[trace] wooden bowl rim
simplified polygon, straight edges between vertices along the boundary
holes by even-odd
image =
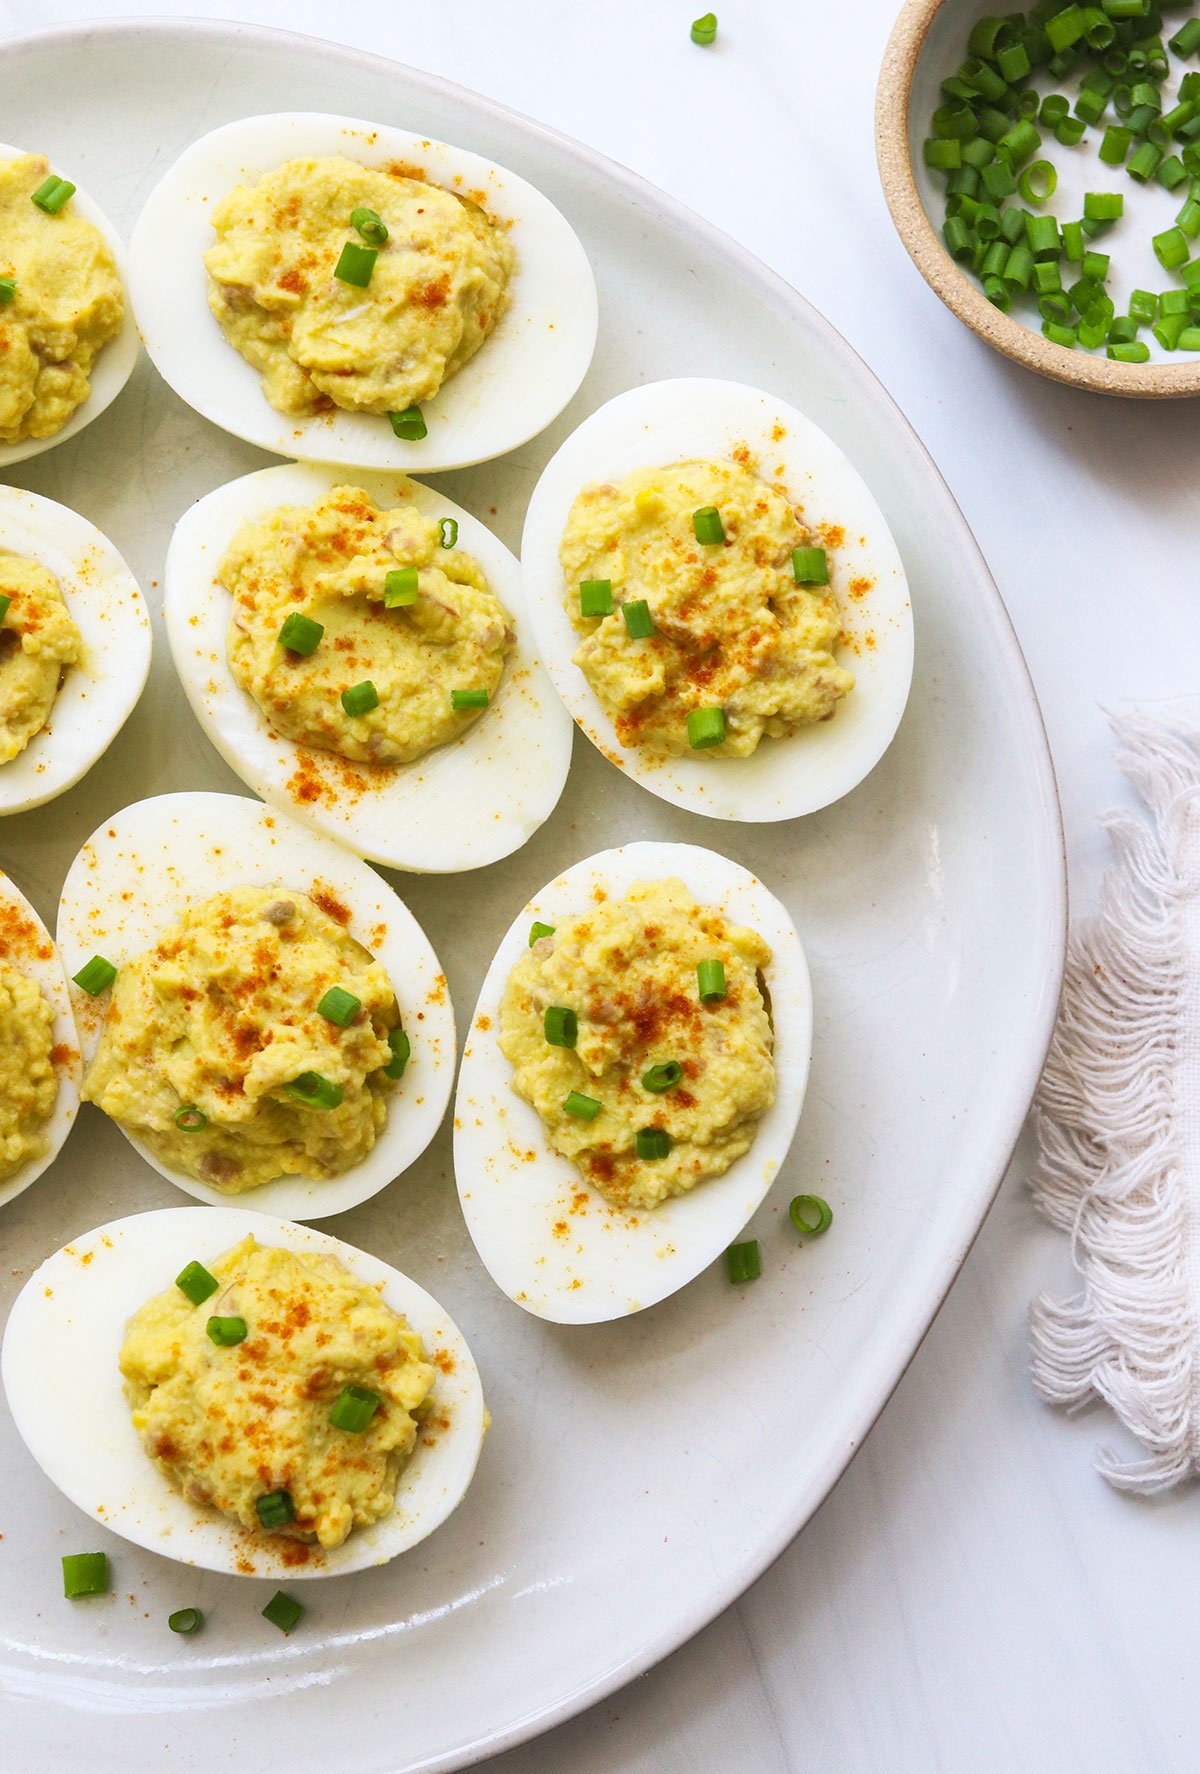
[[[1013,361],[1061,383],[1099,393],[1137,398],[1177,398],[1200,394],[1200,356],[1183,363],[1124,364],[1058,345],[994,307],[971,277],[953,260],[921,203],[909,150],[908,118],[915,68],[934,18],[948,0],[905,0],[888,42],[877,86],[875,120],[877,161],[885,199],[900,238],[918,270],[945,306],[987,343]]]

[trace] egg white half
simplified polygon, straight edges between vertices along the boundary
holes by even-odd
[[[138,1545],[186,1564],[230,1574],[293,1581],[350,1573],[388,1562],[433,1532],[459,1504],[473,1477],[484,1435],[484,1404],[478,1370],[462,1333],[434,1298],[406,1276],[370,1255],[321,1232],[282,1219],[226,1207],[161,1209],[120,1219],[77,1238],[49,1258],[29,1279],[12,1308],[3,1342],[2,1375],[8,1405],[22,1438],[48,1478],[89,1517]],[[118,1364],[128,1318],[149,1299],[168,1288],[188,1261],[210,1263],[251,1233],[262,1245],[338,1257],[359,1280],[382,1287],[382,1298],[422,1336],[429,1356],[441,1356],[434,1393],[435,1412],[400,1479],[393,1513],[373,1527],[355,1530],[341,1547],[326,1552],[313,1546],[305,1563],[295,1563],[296,1542],[250,1533],[220,1513],[188,1503],[151,1462],[134,1430]]]
[[[239,885],[276,886],[334,900],[350,914],[346,927],[384,966],[392,982],[412,1054],[403,1076],[388,1092],[388,1117],[371,1151],[360,1163],[336,1178],[281,1177],[233,1198],[241,1208],[313,1221],[345,1211],[378,1192],[416,1161],[436,1133],[449,1099],[456,1054],[455,1026],[445,977],[426,935],[394,891],[367,865],[332,842],[254,800],[219,793],[185,792],[145,799],[122,810],[97,829],[75,857],[63,886],[58,917],[58,940],[66,973],[72,977],[97,953],[117,967],[151,945],[188,905]],[[71,992],[85,1065],[94,1057],[111,994],[93,998],[72,984]],[[134,1148],[162,1175],[198,1200],[225,1206],[231,1197],[163,1164],[136,1137],[126,1134]]]
[[[588,369],[598,330],[595,280],[584,249],[565,218],[538,190],[511,172],[473,153],[386,125],[333,115],[287,112],[239,119],[206,135],[187,149],[152,192],[134,229],[131,250],[132,284],[138,322],[148,352],[165,379],[185,401],[216,424],[251,443],[289,458],[413,472],[464,466],[509,452],[546,427],[571,399]],[[225,338],[208,307],[204,253],[215,241],[209,218],[215,204],[239,183],[250,183],[290,159],[338,155],[372,168],[399,162],[420,168],[427,181],[455,193],[476,194],[487,212],[508,228],[517,259],[508,309],[480,351],[422,408],[429,434],[418,442],[396,439],[386,417],[338,411],[307,418],[277,413],[262,393],[258,374]]]
[[[78,434],[111,404],[130,379],[141,347],[130,296],[130,274],[123,243],[107,216],[80,186],[69,201],[80,216],[98,229],[114,256],[124,295],[124,310],[120,331],[99,353],[92,367],[89,396],[75,411],[65,425],[51,437],[0,444],[0,470],[35,456]],[[0,161],[9,161],[37,151],[0,142]],[[53,174],[71,180],[70,171],[52,163]]]
[[[464,871],[495,862],[523,845],[554,809],[567,779],[573,736],[572,724],[533,650],[517,560],[485,526],[436,491],[400,476],[355,472],[349,478],[384,510],[408,503],[430,518],[452,517],[459,525],[458,546],[477,558],[513,621],[517,639],[496,699],[461,737],[409,765],[375,769],[277,735],[229,669],[226,638],[233,600],[216,578],[220,560],[240,525],[284,504],[308,505],[348,478],[346,470],[291,463],[259,471],[222,486],[193,505],[177,525],[166,561],[164,612],[175,666],[189,701],[210,740],[247,785],[273,803],[369,859],[416,872]],[[304,799],[293,785],[302,759]]]
[[[908,698],[913,662],[913,628],[907,581],[894,541],[873,496],[838,447],[797,409],[759,390],[728,381],[687,378],[644,385],[617,396],[586,419],[547,464],[528,507],[522,545],[524,584],[538,650],[559,693],[587,738],[632,779],[672,804],[711,818],[770,823],[810,813],[846,795],[875,766],[893,739]],[[841,608],[846,643],[837,655],[857,681],[832,718],[783,740],[763,739],[751,758],[661,757],[619,744],[612,722],[572,657],[581,642],[564,609],[564,578],[558,554],[571,506],[586,484],[619,481],[634,470],[694,459],[728,459],[743,447],[751,453],[748,466],[787,495],[811,530],[833,525],[845,532],[842,546],[829,546],[831,581]]]
[[[7,1180],[0,1181],[0,1206],[23,1192],[54,1162],[75,1121],[78,1110],[81,1067],[79,1043],[66,976],[60,955],[42,920],[13,880],[0,868],[0,959],[36,983],[53,1011],[52,1037],[54,1070],[59,1088],[54,1108],[42,1130],[49,1146],[43,1157],[29,1160]]]
[[[812,1040],[811,988],[804,950],[788,912],[762,883],[737,863],[696,845],[647,841],[599,853],[567,869],[526,905],[502,941],[484,982],[463,1054],[455,1106],[454,1160],[460,1203],[478,1253],[499,1287],[528,1312],[557,1322],[582,1323],[613,1319],[649,1307],[681,1288],[725,1250],[761,1203],[787,1154],[796,1130],[806,1087]],[[731,922],[753,927],[770,946],[774,959],[766,971],[775,1041],[776,1098],[760,1121],[753,1147],[721,1176],[651,1210],[614,1208],[585,1182],[576,1166],[551,1148],[541,1118],[512,1088],[512,1067],[499,1048],[499,1010],[509,973],[528,945],[533,920],[552,924],[594,906],[597,888],[615,899],[637,882],[680,878],[700,904],[717,907]]]
[[[56,575],[66,608],[82,635],[83,651],[80,661],[67,669],[47,724],[15,759],[0,766],[0,816],[33,808],[68,790],[88,771],[113,741],[142,695],[153,651],[149,613],[135,578],[116,548],[93,524],[67,507],[23,489],[0,485],[0,550],[32,558]]]

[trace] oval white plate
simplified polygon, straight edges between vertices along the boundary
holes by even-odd
[[[486,461],[520,446],[547,426],[574,395],[587,370],[595,346],[598,314],[594,277],[582,246],[566,221],[543,194],[513,173],[460,148],[393,127],[384,120],[395,112],[390,102],[377,122],[316,112],[259,116],[227,126],[190,147],[152,190],[134,230],[130,259],[139,328],[152,360],[177,393],[213,422],[263,448],[291,458],[416,473]],[[340,154],[369,166],[397,161],[418,166],[433,184],[483,191],[488,212],[510,227],[518,261],[511,284],[511,304],[480,351],[422,408],[428,429],[422,440],[398,440],[385,417],[339,411],[307,418],[278,413],[264,398],[258,374],[223,337],[208,307],[204,253],[215,241],[209,218],[213,206],[236,185],[253,181],[290,158]]]
[[[464,1495],[482,1446],[485,1418],[479,1373],[463,1335],[438,1302],[402,1273],[326,1234],[282,1219],[224,1205],[218,1208],[177,1208],[137,1214],[77,1235],[36,1270],[9,1316],[2,1345],[5,1400],[32,1453],[56,1471],[56,1481],[78,1508],[136,1545],[203,1569],[286,1582],[348,1574],[386,1563],[435,1531]],[[381,1286],[382,1299],[421,1335],[430,1357],[440,1356],[435,1391],[438,1417],[449,1420],[444,1432],[421,1440],[400,1481],[393,1513],[371,1528],[356,1531],[337,1549],[310,1552],[304,1563],[281,1555],[278,1541],[258,1539],[215,1510],[200,1510],[186,1501],[145,1455],[133,1427],[118,1362],[127,1320],[148,1298],[169,1288],[186,1262],[210,1262],[250,1235],[264,1245],[339,1257],[360,1281]],[[49,1411],[43,1375],[49,1370],[59,1376]],[[75,1447],[64,1441],[64,1424]]]
[[[653,1310],[605,1327],[548,1327],[505,1300],[476,1259],[456,1202],[446,1129],[403,1183],[351,1212],[336,1229],[425,1285],[463,1326],[484,1372],[493,1420],[486,1456],[462,1508],[410,1561],[420,1579],[385,1570],[314,1586],[304,1631],[285,1641],[257,1617],[269,1588],[212,1577],[181,1595],[177,1569],[110,1540],[122,1593],[73,1610],[55,1595],[59,1549],[87,1550],[79,1521],[0,1422],[7,1464],[0,1681],[35,1701],[14,1711],[13,1759],[45,1767],[85,1731],[93,1774],[124,1774],[175,1741],[199,1769],[222,1765],[235,1719],[244,1758],[304,1773],[460,1769],[591,1704],[665,1655],[742,1592],[802,1526],[846,1465],[915,1349],[979,1226],[1024,1119],[1051,1028],[1061,974],[1065,897],[1056,794],[1038,708],[1004,608],[962,517],[913,432],[855,354],[795,292],[706,224],[619,167],[478,97],[367,55],[247,26],[137,22],[60,31],[5,50],[0,78],[6,132],[32,140],[49,91],[70,91],[54,140],[123,227],[133,219],[128,118],[160,159],[140,172],[145,186],[203,130],[278,102],[403,118],[408,127],[466,145],[543,183],[604,257],[605,333],[575,417],[643,379],[707,372],[771,389],[806,412],[850,457],[880,504],[912,579],[922,626],[914,688],[897,739],[866,784],[798,827],[723,826],[720,845],[774,888],[804,931],[817,1012],[802,1144],[750,1228],[763,1244],[763,1279],[731,1290],[716,1269]],[[551,820],[513,857],[463,880],[408,876],[403,895],[434,940],[459,1006],[469,1007],[511,919],[569,857],[642,837],[711,839],[714,832],[632,786],[590,746],[577,746],[569,787]],[[147,583],[158,574],[174,523],[194,498],[256,465],[251,454],[156,388],[127,444],[148,440],[139,475],[114,475],[99,441],[82,439],[74,456],[95,490],[94,512]],[[10,864],[51,898],[80,841],[121,799],[180,786],[238,786],[182,706],[165,653],[137,718],[160,711],[134,779],[118,792],[94,771],[75,792],[70,819],[13,822]],[[96,1116],[46,1180],[5,1217],[22,1242],[0,1274],[0,1302],[17,1290],[9,1267],[32,1267],[81,1225],[178,1199]],[[453,480],[453,494],[516,546],[525,502],[557,437]],[[716,1359],[739,1378],[737,1466],[715,1457],[707,1434]],[[785,1217],[788,1194],[804,1188],[829,1196],[836,1223],[821,1241],[800,1248]],[[188,1601],[209,1609],[212,1633],[182,1648],[165,1629],[165,1614]]]
[[[313,465],[291,464],[259,471],[215,490],[186,511],[176,529],[167,555],[164,610],[171,650],[187,697],[211,741],[248,786],[272,803],[373,861],[418,872],[457,872],[494,863],[521,846],[552,812],[566,781],[572,745],[572,725],[533,649],[518,561],[487,528],[435,489],[395,476]],[[239,525],[281,504],[310,504],[331,488],[348,481],[368,493],[382,510],[408,501],[430,517],[457,519],[461,549],[477,558],[511,617],[518,637],[493,706],[458,739],[408,766],[382,772],[357,767],[341,757],[297,744],[272,732],[253,699],[235,682],[228,664],[226,639],[232,600],[215,575],[221,558]],[[291,787],[302,752],[306,789],[316,777],[321,791],[301,799]]]
[[[125,388],[138,359],[140,341],[131,302],[129,269],[123,242],[110,219],[82,184],[74,162],[61,164],[51,155],[47,155],[57,175],[75,180],[78,188],[70,200],[81,216],[100,231],[113,254],[124,293],[124,310],[120,329],[97,356],[91,373],[89,397],[78,407],[60,431],[47,438],[22,440],[16,443],[0,443],[0,470],[42,454],[78,434],[107,408]],[[46,153],[37,138],[42,126],[38,119],[28,146],[17,147],[0,142],[0,160],[8,160],[30,153]]]

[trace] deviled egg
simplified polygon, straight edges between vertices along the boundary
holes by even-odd
[[[90,1518],[142,1547],[189,1565],[236,1575],[293,1579],[345,1574],[387,1562],[437,1529],[462,1499],[475,1471],[486,1423],[479,1375],[464,1337],[443,1309],[419,1285],[375,1257],[320,1232],[276,1218],[225,1207],[156,1210],[120,1219],[75,1239],[39,1267],[12,1306],[4,1339],[1,1371],[9,1408],[28,1449],[51,1481]]]
[[[23,489],[0,486],[0,816],[40,805],[75,785],[111,744],[141,696],[151,661],[151,629],[147,607],[133,575],[111,542],[87,520],[67,507]]]
[[[111,223],[96,204],[43,156],[0,143],[0,469],[36,455],[75,435],[107,408],[127,383],[137,360],[140,341],[126,294],[128,279],[123,245]]]
[[[313,1220],[343,1211],[375,1194],[416,1161],[438,1129],[450,1094],[456,1035],[445,979],[428,939],[397,896],[363,861],[258,802],[216,793],[176,793],[134,803],[103,824],[84,845],[67,874],[59,908],[58,941],[69,976],[85,1065],[82,1097],[103,1109],[158,1172],[198,1199],[215,1204],[235,1194],[246,1207]]]
[[[549,816],[562,793],[570,763],[574,727],[532,649],[517,560],[487,528],[435,490],[398,476],[292,464],[258,471],[217,489],[191,507],[177,525],[166,563],[164,610],[175,667],[197,718],[225,760],[255,792],[361,855],[397,868],[432,872],[459,871],[487,865],[518,849]]]
[[[464,466],[509,452],[546,427],[572,398],[589,366],[597,330],[596,284],[582,246],[563,216],[524,179],[474,154],[385,125],[318,113],[279,113],[230,122],[189,147],[151,193],[134,232],[131,254],[134,302],[146,347],[166,381],[195,409],[234,435],[290,458],[408,471]]]
[[[739,383],[693,378],[649,384],[619,395],[588,417],[548,462],[529,505],[521,550],[524,583],[538,651],[575,721],[607,758],[660,798],[709,817],[768,823],[812,812],[845,795],[875,766],[893,738],[906,704],[913,667],[912,616],[904,570],[881,511],[855,470],[827,436],[787,403]]]
[[[503,940],[486,977],[464,1051],[455,1109],[455,1168],[462,1210],[481,1259],[503,1291],[527,1311],[558,1322],[593,1322],[637,1312],[678,1290],[723,1252],[765,1197],[794,1137],[806,1085],[812,1034],[811,994],[805,954],[786,908],[748,871],[709,850],[681,843],[637,842],[587,858],[553,881],[525,907]]]
[[[64,968],[55,944],[35,910],[8,875],[0,868],[0,1205],[21,1193],[54,1161],[72,1127],[78,1110],[81,1067],[79,1045]]]

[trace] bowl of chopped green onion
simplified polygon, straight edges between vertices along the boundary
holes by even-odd
[[[977,0],[907,0],[892,32],[879,82],[876,115],[877,152],[885,196],[902,241],[920,272],[950,310],[1008,358],[1061,382],[1101,392],[1144,398],[1200,394],[1200,4],[1189,0],[1037,0],[1023,12],[986,12]]]

